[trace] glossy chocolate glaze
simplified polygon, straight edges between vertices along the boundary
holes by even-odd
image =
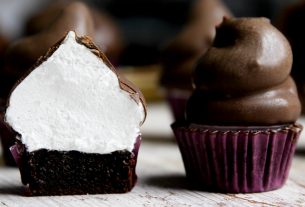
[[[271,25],[269,20],[264,18],[241,18],[239,19],[225,19],[217,30],[216,38],[212,48],[210,48],[202,58],[194,73],[194,83],[196,88],[187,105],[187,120],[196,123],[202,124],[245,125],[270,125],[292,123],[296,121],[300,114],[301,109],[294,80],[289,76],[292,63],[292,53],[289,43],[281,33]]]
[[[169,88],[192,89],[191,80],[191,75],[195,65],[198,60],[207,50],[212,45],[215,35],[215,27],[221,23],[224,16],[231,16],[230,12],[227,9],[219,0],[198,0],[192,5],[188,22],[177,36],[167,45],[162,54],[163,74],[161,81],[162,85]]]

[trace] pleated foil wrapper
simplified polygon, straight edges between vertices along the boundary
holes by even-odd
[[[257,126],[253,127],[214,126],[174,123],[172,126],[178,144],[180,149],[188,179],[193,183],[195,187],[203,190],[230,193],[249,193],[270,191],[282,187],[287,179],[298,139],[303,127],[298,124],[264,127]]]

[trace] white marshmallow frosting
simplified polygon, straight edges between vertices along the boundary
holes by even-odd
[[[21,135],[22,142],[26,145],[28,151],[30,152],[44,148],[44,149],[65,151],[75,150],[88,153],[99,153],[103,154],[112,152],[118,150],[126,150],[131,151],[137,138],[140,133],[139,129],[140,125],[144,118],[145,114],[143,105],[130,98],[130,94],[120,88],[118,79],[115,73],[99,58],[91,52],[88,48],[81,44],[77,43],[74,32],[69,32],[65,39],[58,48],[51,56],[28,75],[14,90],[11,95],[6,113],[6,122],[17,132]]]

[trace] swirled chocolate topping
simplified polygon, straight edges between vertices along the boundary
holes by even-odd
[[[225,19],[217,30],[215,41],[213,45],[200,60],[194,74],[194,78],[195,90],[188,103],[187,110],[187,120],[197,123],[211,124],[238,125],[247,125],[251,124],[260,125],[269,125],[290,123],[296,121],[300,114],[301,109],[295,84],[289,74],[292,66],[292,54],[290,46],[288,42],[280,32],[270,24],[269,20],[264,18],[241,18],[239,19]]]
[[[231,15],[227,8],[219,0],[197,0],[192,7],[190,13],[188,22],[182,30],[167,46],[164,50],[162,56],[162,62],[164,70],[161,82],[164,86],[171,88],[191,89],[191,75],[195,65],[201,55],[203,55],[212,44],[215,36],[215,27],[221,23],[224,16],[231,16]]]

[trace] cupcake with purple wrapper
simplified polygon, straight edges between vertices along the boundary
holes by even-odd
[[[185,122],[177,122],[172,125],[183,159],[187,176],[197,187],[207,190],[231,193],[248,193],[269,191],[282,187],[286,181],[294,152],[302,127],[296,123],[301,111],[300,103],[294,81],[290,76],[292,61],[292,53],[289,43],[281,33],[271,25],[269,20],[264,18],[242,18],[238,19],[227,19],[217,28],[216,37],[213,45],[201,59],[194,73],[194,81],[195,89],[187,104]]]
[[[162,66],[163,68],[161,80],[161,84],[166,90],[166,94],[167,100],[172,110],[175,119],[180,120],[184,118],[184,114],[186,103],[192,92],[191,76],[194,68],[198,60],[208,49],[212,45],[215,34],[215,27],[220,24],[224,16],[230,17],[232,15],[222,2],[218,0],[197,0],[195,1],[191,1],[190,9],[188,17],[188,22],[177,35],[164,49],[162,53]]]
[[[46,55],[40,58],[28,75],[21,79],[10,94],[7,107],[1,129],[7,129],[11,137],[15,138],[16,142],[10,149],[15,160],[20,169],[22,181],[28,188],[29,195],[99,194],[104,193],[124,193],[130,191],[136,183],[137,178],[135,170],[137,161],[137,156],[141,140],[140,126],[144,123],[146,115],[145,100],[138,88],[118,74],[106,57],[94,44],[88,36],[79,37],[71,31],[51,48]]]

